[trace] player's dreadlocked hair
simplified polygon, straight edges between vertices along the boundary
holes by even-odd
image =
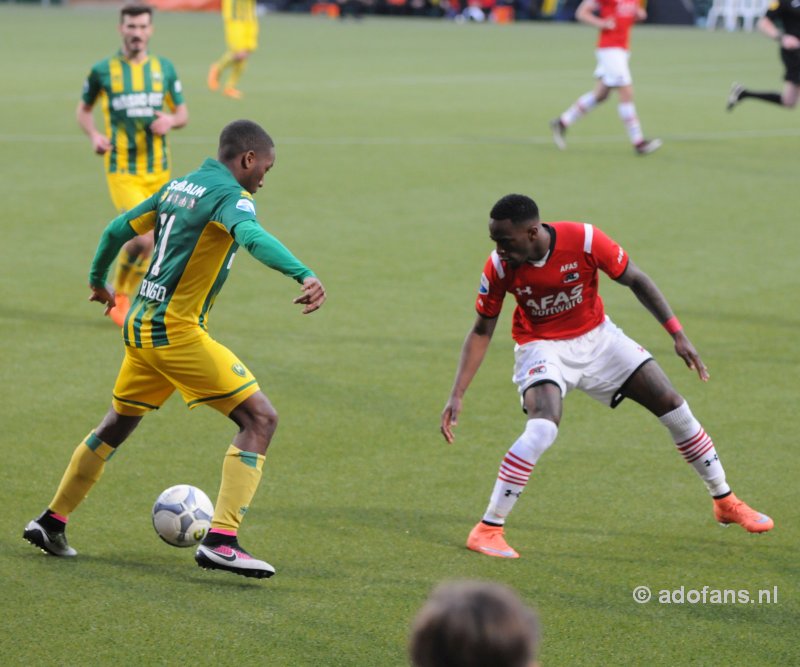
[[[218,156],[220,160],[224,162],[229,161],[244,153],[252,150],[257,154],[263,154],[274,147],[274,142],[262,127],[253,121],[245,120],[236,120],[225,126],[220,134]]]
[[[524,195],[516,194],[509,194],[499,199],[490,212],[490,218],[494,220],[504,220],[509,219],[514,224],[535,220],[539,219],[539,210],[537,205],[531,198]]]

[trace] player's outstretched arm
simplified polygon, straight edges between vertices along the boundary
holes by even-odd
[[[783,33],[773,21],[768,16],[764,16],[759,19],[756,26],[759,32],[760,32],[770,39],[778,42],[782,48],[792,50],[800,48],[800,39],[792,35]]]
[[[693,345],[684,332],[665,297],[652,279],[630,260],[623,274],[616,280],[621,284],[625,285],[631,289],[638,299],[647,309],[665,328],[673,338],[676,354],[681,357],[689,368],[696,371],[701,381],[707,381],[710,377],[706,367]]]
[[[487,318],[477,314],[475,323],[464,341],[453,386],[449,397],[441,416],[440,431],[448,443],[453,443],[455,438],[453,429],[457,424],[458,417],[461,411],[463,397],[472,380],[477,372],[484,358],[496,326],[497,318]]]
[[[326,299],[326,291],[319,279],[314,276],[310,276],[303,279],[302,295],[294,299],[292,303],[299,304],[305,304],[302,314],[308,314],[317,310],[322,306]]]

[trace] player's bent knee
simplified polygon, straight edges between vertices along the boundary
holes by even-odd
[[[262,392],[258,392],[249,397],[230,413],[230,418],[238,424],[242,430],[252,430],[268,438],[276,431],[278,423],[278,414],[268,399]]]
[[[94,431],[96,436],[105,443],[115,448],[122,444],[138,425],[143,416],[134,416],[121,414],[117,412],[112,408],[106,415],[100,424]]]

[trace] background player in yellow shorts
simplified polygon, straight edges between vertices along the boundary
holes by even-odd
[[[238,529],[260,482],[265,454],[277,426],[277,413],[250,371],[231,351],[208,336],[208,314],[228,275],[238,248],[242,246],[261,262],[302,284],[303,293],[293,301],[304,306],[303,314],[317,310],[325,301],[325,290],[316,276],[258,223],[253,198],[275,161],[274,143],[258,124],[241,119],[226,126],[221,133],[217,160],[207,159],[198,169],[170,183],[130,211],[115,218],[103,233],[89,274],[90,300],[105,304],[107,310],[114,306],[114,296],[104,286],[109,267],[124,241],[155,227],[156,252],[124,324],[125,356],[113,390],[111,408],[98,426],[76,447],[56,492],[45,511],[27,524],[22,537],[51,555],[72,558],[77,552],[66,543],[66,521],[98,481],[107,462],[138,425],[145,413],[160,407],[176,389],[190,408],[207,404],[230,418],[239,428],[223,460],[221,484],[209,533],[197,549],[195,559],[202,568],[224,570],[250,577],[265,578],[276,572],[269,563],[252,557],[238,544]]]
[[[222,89],[223,94],[234,99],[239,99],[244,95],[237,87],[240,78],[246,66],[247,59],[256,49],[258,45],[258,24],[256,0],[222,0],[222,14],[224,22],[227,50],[220,59],[211,65],[208,75],[208,87],[213,91],[220,89],[220,80],[225,71],[230,67],[230,73]]]
[[[122,37],[122,47],[118,53],[95,64],[88,75],[76,113],[79,125],[88,136],[96,153],[104,156],[108,185],[113,203],[119,213],[129,210],[160,189],[170,178],[170,158],[166,135],[170,130],[183,127],[188,122],[188,110],[183,98],[180,80],[170,60],[148,53],[148,45],[152,32],[152,9],[145,5],[130,5],[121,8],[119,30]],[[117,298],[117,306],[109,313],[113,320],[121,326],[131,297],[137,290],[153,248],[153,234],[149,233],[132,239],[124,247],[118,259],[113,285]],[[98,102],[102,108],[105,127],[101,133],[95,126],[93,110]]]

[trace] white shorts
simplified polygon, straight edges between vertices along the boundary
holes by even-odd
[[[562,340],[540,340],[515,346],[515,365],[513,381],[517,386],[522,401],[526,390],[534,385],[549,381],[559,386],[563,398],[571,389],[579,389],[600,402],[613,408],[623,400],[620,390],[637,369],[652,358],[649,352],[629,337],[607,317],[605,321],[594,329],[579,337]]]
[[[603,84],[609,87],[617,87],[631,85],[632,81],[628,63],[630,54],[628,50],[621,48],[601,48],[596,50],[597,65],[594,73],[594,77],[601,80]]]

